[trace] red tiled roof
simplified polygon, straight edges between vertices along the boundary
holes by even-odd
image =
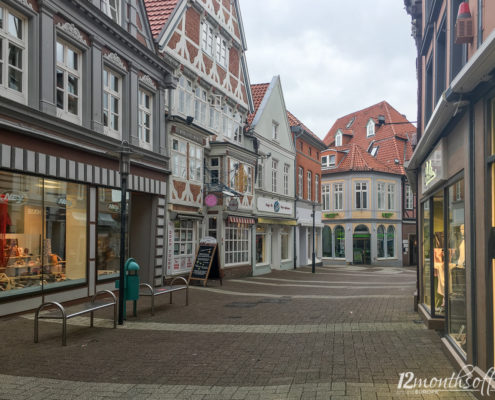
[[[331,171],[341,172],[345,170],[370,170],[400,174],[405,174],[403,163],[410,159],[413,151],[410,140],[416,132],[416,128],[401,114],[385,101],[383,101],[370,107],[347,115],[337,120],[327,134],[324,140],[325,144],[333,149],[340,150],[345,147],[349,147],[349,152],[339,166]],[[347,146],[334,147],[335,135],[339,129],[345,134],[352,134],[352,138]],[[366,131],[366,126],[371,118],[377,124],[378,115],[384,115],[386,124],[379,126],[375,124],[375,135],[367,138]],[[373,147],[379,147],[374,157],[367,151]],[[365,166],[369,169],[358,169]]]
[[[248,115],[248,124],[250,125],[253,121],[256,114],[263,99],[270,84],[268,83],[263,83],[261,84],[252,84],[251,87],[251,91],[253,100],[254,108],[254,112]]]
[[[149,22],[151,28],[152,34],[155,38],[159,35],[165,25],[176,7],[178,0],[144,0]]]

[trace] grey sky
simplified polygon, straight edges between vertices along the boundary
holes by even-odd
[[[323,138],[337,118],[382,101],[386,100],[411,121],[416,121],[416,95],[417,89],[415,65],[416,53],[414,42],[411,36],[411,23],[401,0],[313,0],[304,2],[299,0],[240,0],[241,10],[248,48],[247,59],[251,83],[269,82],[274,75],[281,75],[286,107],[316,134]]]

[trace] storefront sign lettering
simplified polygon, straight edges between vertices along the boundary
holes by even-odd
[[[56,204],[62,207],[69,208],[73,207],[72,206],[72,202],[68,199],[64,197],[59,197],[57,200]]]
[[[3,203],[18,204],[22,204],[27,200],[27,196],[25,194],[18,192],[12,192],[8,193],[9,192],[0,194],[0,202]]]
[[[279,212],[280,210],[280,205],[279,201],[275,201],[274,206],[274,210],[275,212]]]
[[[440,182],[445,179],[446,168],[445,164],[444,149],[445,143],[443,138],[437,145],[422,165],[421,169],[422,183],[422,193],[424,193],[434,186]]]
[[[428,185],[436,178],[436,174],[432,164],[433,164],[432,160],[430,160],[425,163],[425,181],[426,185]]]
[[[257,200],[257,207],[259,211],[269,212],[288,215],[292,214],[293,210],[293,206],[291,203],[283,201],[272,199],[260,197]]]
[[[120,206],[119,204],[115,204],[111,203],[109,204],[108,205],[108,209],[111,211],[116,212],[120,212]]]

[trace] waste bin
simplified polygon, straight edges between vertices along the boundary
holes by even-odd
[[[137,301],[139,298],[139,286],[140,282],[139,279],[138,272],[140,268],[135,259],[130,258],[125,262],[124,269],[124,319],[126,319],[126,303],[129,299],[133,301],[133,315],[136,316],[137,314]],[[120,282],[118,279],[115,283],[115,286],[118,290],[120,286]]]

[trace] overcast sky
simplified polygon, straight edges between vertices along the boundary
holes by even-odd
[[[248,48],[246,55],[251,83],[270,82],[274,75],[280,75],[287,109],[319,136],[323,138],[337,118],[385,100],[412,121],[416,121],[416,95],[417,89],[415,66],[416,51],[411,32],[411,20],[404,9],[403,0],[311,0],[306,2],[298,0],[240,0],[241,10]]]

